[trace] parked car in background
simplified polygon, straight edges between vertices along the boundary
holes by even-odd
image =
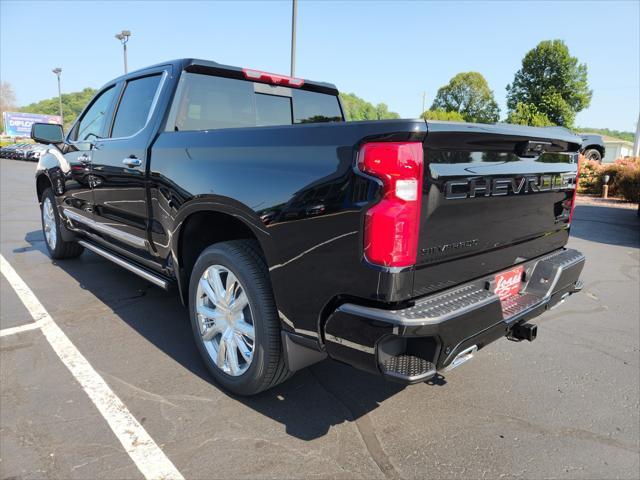
[[[34,144],[24,144],[15,150],[15,159],[22,160],[26,160],[28,154],[31,150]]]
[[[22,154],[21,151],[22,148],[29,145],[33,145],[30,143],[16,143],[3,147],[1,154],[3,158],[15,159],[19,159]]]
[[[9,144],[11,145],[6,145],[1,148],[0,151],[0,157],[3,158],[10,158],[11,153],[13,148],[14,148],[15,144]]]
[[[603,141],[602,136],[595,134],[581,134],[582,142],[582,146],[583,154],[585,159],[594,161],[601,162],[605,155],[605,146]]]
[[[48,148],[47,146],[35,143],[17,143],[15,144],[8,145],[0,149],[0,158],[6,158],[19,160],[38,161],[42,153]]]
[[[37,144],[33,144],[30,149],[26,150],[26,160],[33,161],[39,161],[40,156],[49,148],[45,145]]]

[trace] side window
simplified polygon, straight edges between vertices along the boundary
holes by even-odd
[[[113,86],[102,92],[82,118],[76,128],[76,131],[73,136],[73,140],[82,141],[91,140],[92,137],[97,138],[102,134],[106,119],[107,114],[115,93],[115,89]]]
[[[154,75],[128,81],[118,107],[111,134],[112,138],[128,137],[136,133],[144,127],[147,121],[156,92],[160,83],[161,75]]]

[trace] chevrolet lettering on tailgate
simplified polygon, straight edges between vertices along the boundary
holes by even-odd
[[[482,196],[501,196],[514,194],[571,190],[575,189],[576,173],[563,173],[559,174],[527,175],[516,177],[502,177],[496,178],[480,177],[458,180],[451,180],[446,183],[445,199],[455,199],[472,198]]]

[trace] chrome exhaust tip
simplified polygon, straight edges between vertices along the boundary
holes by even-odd
[[[474,346],[469,347],[458,354],[456,356],[450,364],[443,369],[444,372],[448,372],[452,370],[465,363],[473,358],[478,349],[477,345],[472,345]]]

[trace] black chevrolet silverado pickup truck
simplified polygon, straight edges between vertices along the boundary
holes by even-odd
[[[537,327],[528,322],[581,288],[579,278],[585,259],[580,252],[566,248],[575,200],[577,162],[582,139],[563,129],[403,120],[346,122],[335,86],[189,58],[153,66],[115,79],[101,88],[65,137],[59,125],[34,124],[31,137],[50,146],[40,158],[35,176],[47,249],[54,259],[78,257],[85,248],[165,289],[176,288],[189,313],[196,344],[212,376],[225,388],[240,395],[254,394],[278,384],[298,370],[328,357],[403,383],[423,382],[472,358],[476,351],[497,339],[534,340]]]

